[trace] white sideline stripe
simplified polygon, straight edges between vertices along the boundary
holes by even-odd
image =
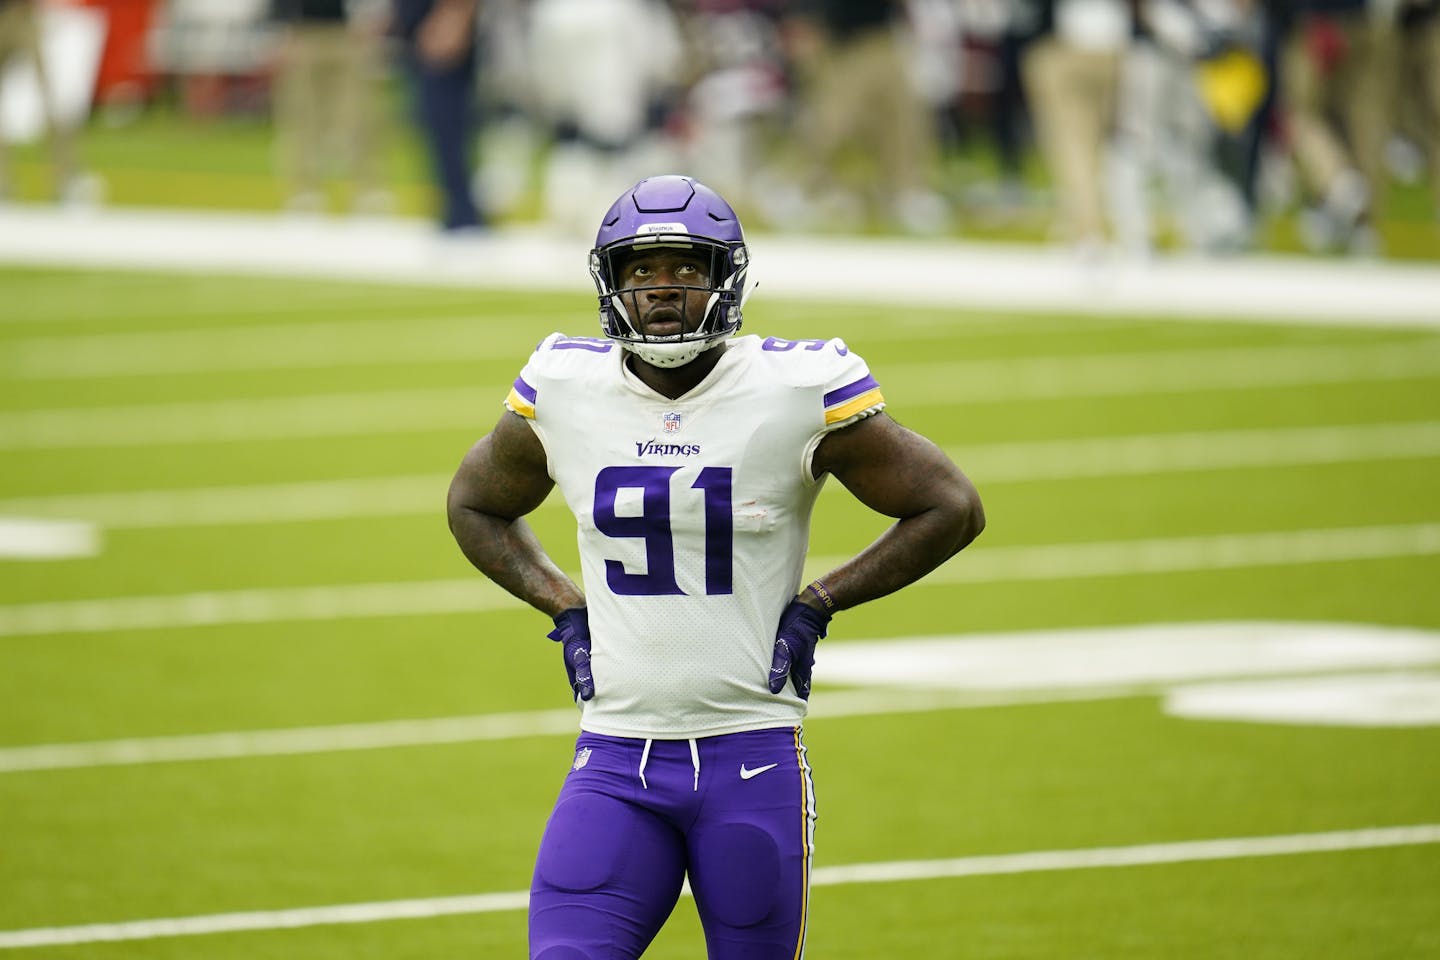
[[[578,713],[572,709],[553,710],[319,726],[36,745],[0,748],[0,774],[52,770],[325,753],[465,743],[560,735],[578,735]],[[922,691],[834,691],[809,709],[810,718],[841,718],[1048,703],[1113,699],[1153,692],[1156,687],[1140,684],[1072,689],[964,692]]]
[[[926,576],[919,584],[987,583],[1293,565],[1440,554],[1440,523],[1430,523],[1029,546],[978,548]],[[339,585],[66,601],[0,606],[0,637],[176,628],[231,624],[470,613],[518,607],[520,602],[477,575],[466,579]],[[820,574],[846,560],[849,556],[815,556],[806,564],[807,573]]]
[[[1091,477],[1440,457],[1440,421],[1415,422],[1157,434],[948,447],[946,452],[983,484]],[[361,478],[262,485],[65,495],[0,500],[0,515],[82,518],[115,530],[283,522],[439,513],[451,477],[437,474]],[[558,496],[545,501],[548,507],[561,506]]]
[[[1181,254],[1138,263],[1083,264],[1064,249],[944,240],[850,238],[786,234],[759,234],[749,238],[764,297],[816,303],[843,297],[849,303],[875,303],[892,310],[897,302],[1000,311],[1041,310],[1070,314],[1204,319],[1208,322],[1330,323],[1351,326],[1435,325],[1440,319],[1440,275],[1430,263],[1368,262],[1264,255],[1210,259]],[[437,242],[432,225],[422,219],[383,218],[368,224],[337,219],[300,224],[269,213],[230,213],[107,208],[90,212],[80,221],[42,205],[12,205],[0,211],[0,263],[158,269],[173,273],[200,271],[277,276],[307,276],[478,289],[562,290],[588,296],[582,243],[541,226],[505,228],[463,244]],[[907,282],[892,282],[902,264]]]
[[[1440,843],[1440,824],[1420,824],[1329,832],[1231,838],[1124,846],[1042,851],[948,859],[884,862],[817,868],[811,875],[811,887],[886,883],[1087,869],[1116,868],[1379,849]],[[500,893],[348,904],[293,909],[219,914],[61,927],[0,931],[0,949],[69,945],[283,929],[517,911],[528,908],[528,892],[514,891]]]
[[[890,365],[883,373],[894,408],[1030,399],[1271,388],[1309,384],[1388,381],[1440,376],[1440,337],[1398,343],[1221,349]],[[71,407],[0,413],[0,449],[50,449],[200,442],[227,442],[273,438],[370,435],[417,430],[463,430],[478,436],[492,426],[507,386],[479,384],[465,387],[374,391],[179,403],[96,407]]]

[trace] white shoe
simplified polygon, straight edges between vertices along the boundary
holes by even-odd
[[[394,194],[386,190],[375,189],[365,191],[356,195],[352,202],[352,213],[357,216],[370,217],[387,217],[394,214],[396,207],[396,199]]]
[[[894,213],[902,228],[909,234],[920,236],[937,236],[945,233],[950,229],[952,222],[950,206],[940,194],[931,191],[915,190],[903,193],[895,200]]]
[[[322,213],[326,207],[324,195],[316,191],[305,191],[292,195],[286,202],[284,208],[286,213],[299,216],[313,216]]]
[[[65,207],[75,209],[91,209],[101,206],[105,200],[106,190],[105,180],[94,174],[85,173],[72,176],[60,185],[59,192],[59,202]]]

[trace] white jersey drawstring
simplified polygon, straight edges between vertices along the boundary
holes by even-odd
[[[645,770],[653,741],[652,739],[647,738],[645,742],[639,766],[638,774],[642,784],[642,788],[648,790],[648,784],[645,777]]]
[[[698,781],[700,773],[700,763],[698,749],[698,745],[696,739],[692,738],[689,741],[690,750],[694,772],[694,791],[698,793]]]

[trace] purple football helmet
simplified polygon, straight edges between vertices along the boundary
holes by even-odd
[[[589,257],[590,271],[598,292],[601,325],[604,334],[649,363],[661,367],[679,367],[731,335],[742,326],[741,308],[746,295],[749,256],[739,219],[729,204],[712,189],[687,176],[667,175],[644,179],[620,196],[605,214]],[[667,336],[646,336],[632,320],[617,292],[616,276],[626,256],[645,247],[678,247],[708,253],[710,266],[705,315],[696,330]]]

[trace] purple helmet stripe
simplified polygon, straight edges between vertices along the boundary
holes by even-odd
[[[844,402],[871,390],[878,389],[878,383],[872,376],[868,375],[850,384],[838,388],[825,394],[823,400],[823,406],[828,407]]]

